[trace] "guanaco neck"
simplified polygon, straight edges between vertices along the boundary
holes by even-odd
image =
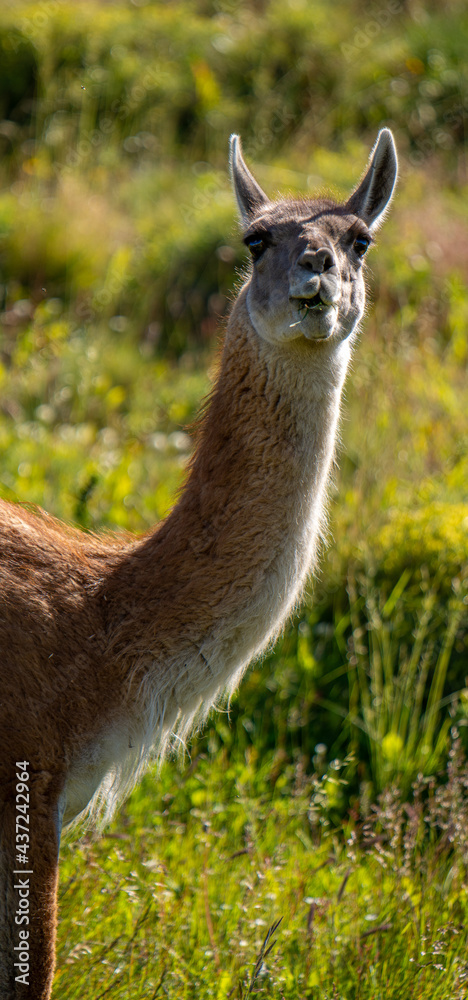
[[[182,712],[185,693],[216,691],[246,666],[278,632],[300,595],[315,556],[317,541],[322,527],[325,486],[333,454],[341,391],[349,356],[349,345],[316,344],[301,340],[277,347],[260,339],[252,327],[246,307],[244,287],[233,308],[227,328],[218,379],[201,427],[199,440],[183,493],[170,515],[155,532],[133,547],[106,582],[105,591],[114,657],[146,672],[150,661],[154,662],[160,684],[163,673],[171,674],[171,693]]]

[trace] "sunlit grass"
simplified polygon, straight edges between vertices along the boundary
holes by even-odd
[[[334,998],[399,998],[403,995],[420,1000],[466,996],[466,841],[455,834],[466,822],[466,805],[458,799],[468,778],[461,764],[449,782],[445,808],[421,802],[405,813],[398,796],[384,798],[372,820],[364,826],[349,821],[342,831],[328,832],[317,787],[297,771],[295,782],[272,797],[259,796],[257,769],[239,761],[231,766],[231,780],[226,784],[222,759],[198,760],[182,771],[167,764],[159,777],[149,778],[133,796],[117,824],[101,840],[89,835],[77,845],[62,849],[58,967],[55,994],[65,1000],[84,995],[126,997],[246,997],[257,965],[252,994],[292,1000]],[[438,823],[452,829],[454,838],[432,844],[424,833]],[[272,948],[260,969],[258,961],[268,929],[281,917]]]

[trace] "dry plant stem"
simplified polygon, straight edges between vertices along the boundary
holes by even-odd
[[[348,869],[345,874],[339,889],[337,897],[337,903],[339,904],[343,896],[346,886],[351,870],[352,869]]]
[[[203,877],[203,890],[205,914],[209,938],[214,957],[215,963],[219,974],[221,971],[221,965],[220,958],[215,936],[209,902],[207,863],[208,859],[208,851],[206,849],[204,858]]]
[[[386,922],[388,923],[383,923],[376,927],[370,929],[364,932],[360,936],[361,940],[378,933],[389,931],[393,928],[393,924],[390,922]]]
[[[265,961],[265,960],[275,945],[276,941],[269,943],[273,935],[282,921],[283,917],[281,917],[273,923],[268,930],[264,940],[254,968],[246,995],[247,997],[251,995],[256,981]]]

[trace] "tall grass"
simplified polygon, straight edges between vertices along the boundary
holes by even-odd
[[[350,687],[348,725],[361,729],[369,742],[370,774],[374,789],[381,791],[393,782],[407,795],[416,776],[433,774],[439,769],[447,754],[448,736],[456,710],[459,692],[453,691],[444,697],[445,683],[452,650],[462,622],[466,622],[466,605],[463,594],[451,597],[444,610],[444,624],[440,630],[441,614],[437,592],[429,590],[422,598],[414,629],[409,635],[405,620],[406,614],[405,589],[411,578],[411,570],[406,569],[384,603],[380,592],[369,586],[364,596],[358,597],[354,580],[349,578],[350,613],[349,618],[351,626],[349,683]],[[343,621],[338,628],[338,635],[342,635]]]
[[[288,788],[258,797],[255,765],[231,761],[229,782],[222,759],[194,761],[183,773],[169,765],[135,792],[119,822],[99,841],[89,834],[77,847],[63,847],[57,993],[64,1000],[82,996],[195,998],[272,997],[276,1000],[371,1000],[376,997],[399,1000],[402,995],[419,1000],[463,1000],[467,991],[466,921],[468,916],[465,886],[468,860],[467,769],[455,732],[443,786],[422,778],[414,785],[411,805],[395,789],[384,793],[363,823],[356,812],[339,830],[328,827],[318,779],[298,771]]]

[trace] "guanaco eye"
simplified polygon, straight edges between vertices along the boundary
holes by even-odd
[[[370,244],[370,240],[364,236],[358,236],[354,241],[353,246],[355,251],[359,257],[363,257],[367,250]]]
[[[245,239],[245,244],[248,248],[254,260],[258,260],[266,248],[267,244],[264,238],[257,236],[250,236]]]

